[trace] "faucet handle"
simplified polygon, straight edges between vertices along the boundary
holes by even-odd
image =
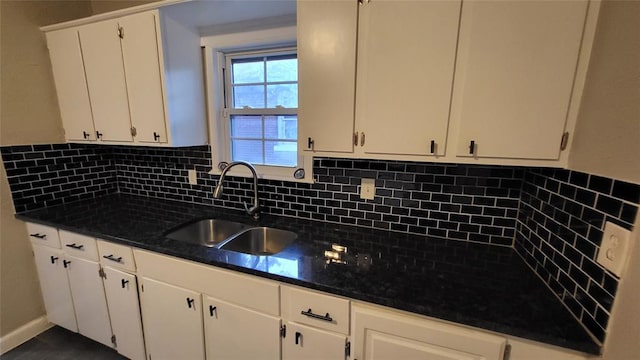
[[[246,202],[244,204],[245,210],[247,213],[249,215],[253,217],[254,217],[254,219],[258,220],[260,215],[259,214],[259,209],[260,211],[259,205],[256,204],[255,206],[251,207],[250,208]]]

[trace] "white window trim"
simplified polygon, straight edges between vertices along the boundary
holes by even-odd
[[[218,167],[219,162],[230,162],[230,149],[217,147],[220,144],[224,144],[229,132],[229,124],[224,118],[222,113],[224,108],[223,100],[220,95],[224,90],[223,76],[220,65],[225,63],[225,52],[259,49],[263,49],[271,47],[290,47],[296,44],[296,26],[291,26],[256,31],[208,36],[201,39],[201,44],[204,49],[206,92],[209,122],[209,136],[212,149],[213,168],[209,173],[217,176],[222,172]],[[304,151],[298,138],[298,168],[255,165],[259,178],[264,179],[279,180],[309,183],[313,183],[313,159],[311,155]],[[251,172],[243,167],[234,167],[229,174],[234,176],[251,177]],[[293,174],[296,169],[304,169],[305,175],[304,179],[295,179]]]

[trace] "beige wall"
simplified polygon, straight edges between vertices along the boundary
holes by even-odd
[[[0,145],[6,145],[63,142],[62,128],[45,40],[38,27],[91,15],[89,1],[17,1],[1,0],[0,8]],[[45,315],[33,259],[24,224],[13,217],[14,211],[4,168],[0,163],[0,338],[39,316]]]
[[[640,183],[640,1],[605,0],[602,4],[597,30],[574,140],[569,159],[569,168],[631,182]],[[604,360],[622,360],[639,358],[640,350],[640,217],[637,217],[632,236],[633,246],[625,274],[620,282],[609,326],[604,352]]]
[[[589,68],[572,148],[569,159],[569,168],[631,182],[640,183],[640,1],[604,0],[602,5]]]
[[[632,236],[632,240],[634,244],[629,258],[624,276],[620,282],[614,305],[612,317],[610,321],[605,347],[604,356],[604,360],[615,360],[638,359],[640,352],[640,217],[637,217]]]
[[[158,1],[162,0],[91,0],[91,6],[94,14],[98,14],[117,10],[130,7],[141,5]]]

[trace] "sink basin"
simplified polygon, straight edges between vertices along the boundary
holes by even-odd
[[[223,250],[234,251],[254,255],[272,255],[280,252],[297,239],[297,234],[288,231],[265,227],[255,227],[246,230],[238,234],[228,241],[219,247]]]
[[[211,219],[204,219],[180,227],[166,234],[166,237],[178,241],[201,245],[209,247],[214,247],[245,229],[249,226],[239,223],[225,220]]]

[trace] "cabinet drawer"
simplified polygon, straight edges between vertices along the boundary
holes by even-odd
[[[30,239],[33,244],[41,245],[45,245],[56,248],[60,248],[60,242],[57,229],[52,227],[38,224],[30,223],[26,223],[27,229],[28,234]]]
[[[282,306],[283,316],[288,320],[328,330],[342,333],[348,335],[349,331],[349,300],[291,287],[286,286],[282,286],[281,290],[282,298]]]
[[[112,243],[102,240],[97,240],[98,251],[100,258],[100,263],[105,266],[109,266],[121,269],[135,272],[136,268],[133,255],[132,249],[127,246]]]
[[[65,253],[73,256],[95,261],[98,261],[98,252],[95,238],[70,232],[61,230],[59,232],[61,246]]]

